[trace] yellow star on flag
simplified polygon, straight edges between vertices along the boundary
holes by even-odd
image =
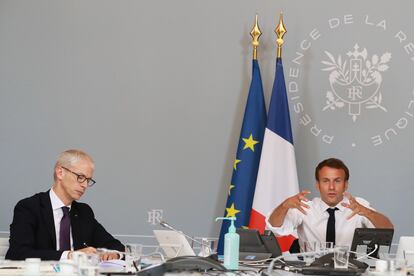
[[[234,166],[234,170],[237,170],[237,164],[241,162],[241,160],[237,159],[235,159],[234,164],[233,168]]]
[[[236,186],[231,184],[230,185],[228,190],[228,194],[230,197],[230,194],[231,190]]]
[[[254,153],[254,146],[258,143],[260,142],[255,140],[254,141],[252,134],[250,134],[249,138],[242,138],[242,139],[245,143],[243,150],[248,149],[246,148],[250,148]]]
[[[239,214],[240,210],[235,209],[234,203],[233,202],[230,208],[226,208],[227,213],[226,217],[235,217],[238,212]]]

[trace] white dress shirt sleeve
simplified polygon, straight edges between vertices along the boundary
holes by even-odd
[[[283,223],[280,227],[276,227],[272,225],[269,221],[270,216],[273,212],[273,209],[266,217],[266,227],[267,229],[272,231],[276,236],[297,235],[297,228],[302,222],[302,218],[303,214],[299,211],[296,209],[289,209],[286,215]]]
[[[68,255],[70,251],[64,251],[61,256],[60,259],[61,260],[67,260],[68,259]]]
[[[365,207],[366,207],[374,211],[376,211],[375,209],[371,207],[369,202],[363,198],[357,197],[355,198],[357,202]],[[367,218],[363,216],[361,216],[362,224],[367,228],[376,228],[371,221]]]

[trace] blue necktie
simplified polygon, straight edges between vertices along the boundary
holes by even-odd
[[[59,242],[60,248],[58,249],[65,251],[66,251],[71,249],[70,242],[70,220],[69,207],[65,207],[62,207],[63,215],[63,216],[60,223],[60,235],[59,239],[60,243]]]

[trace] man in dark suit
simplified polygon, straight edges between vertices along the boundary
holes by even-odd
[[[96,247],[124,251],[122,243],[109,234],[95,218],[92,210],[87,204],[77,202],[89,187],[96,183],[92,178],[94,167],[94,163],[91,157],[82,151],[78,150],[68,150],[60,154],[54,169],[54,184],[50,190],[19,201],[15,207],[13,220],[10,226],[10,246],[5,259],[19,260],[36,257],[45,260],[55,260],[70,259],[73,251],[79,251],[87,253],[97,253]],[[109,252],[100,256],[104,260],[120,258],[117,253]]]

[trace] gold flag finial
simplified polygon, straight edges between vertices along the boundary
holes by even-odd
[[[283,23],[283,15],[281,12],[280,16],[279,23],[275,30],[275,32],[277,36],[276,45],[277,43],[277,57],[280,58],[281,58],[282,54],[282,46],[284,42],[283,37],[287,31]]]
[[[260,37],[262,33],[258,25],[258,16],[256,13],[255,21],[255,25],[254,25],[252,30],[251,30],[250,34],[252,38],[253,52],[253,59],[256,60],[257,60],[257,48],[259,45],[259,37]]]

